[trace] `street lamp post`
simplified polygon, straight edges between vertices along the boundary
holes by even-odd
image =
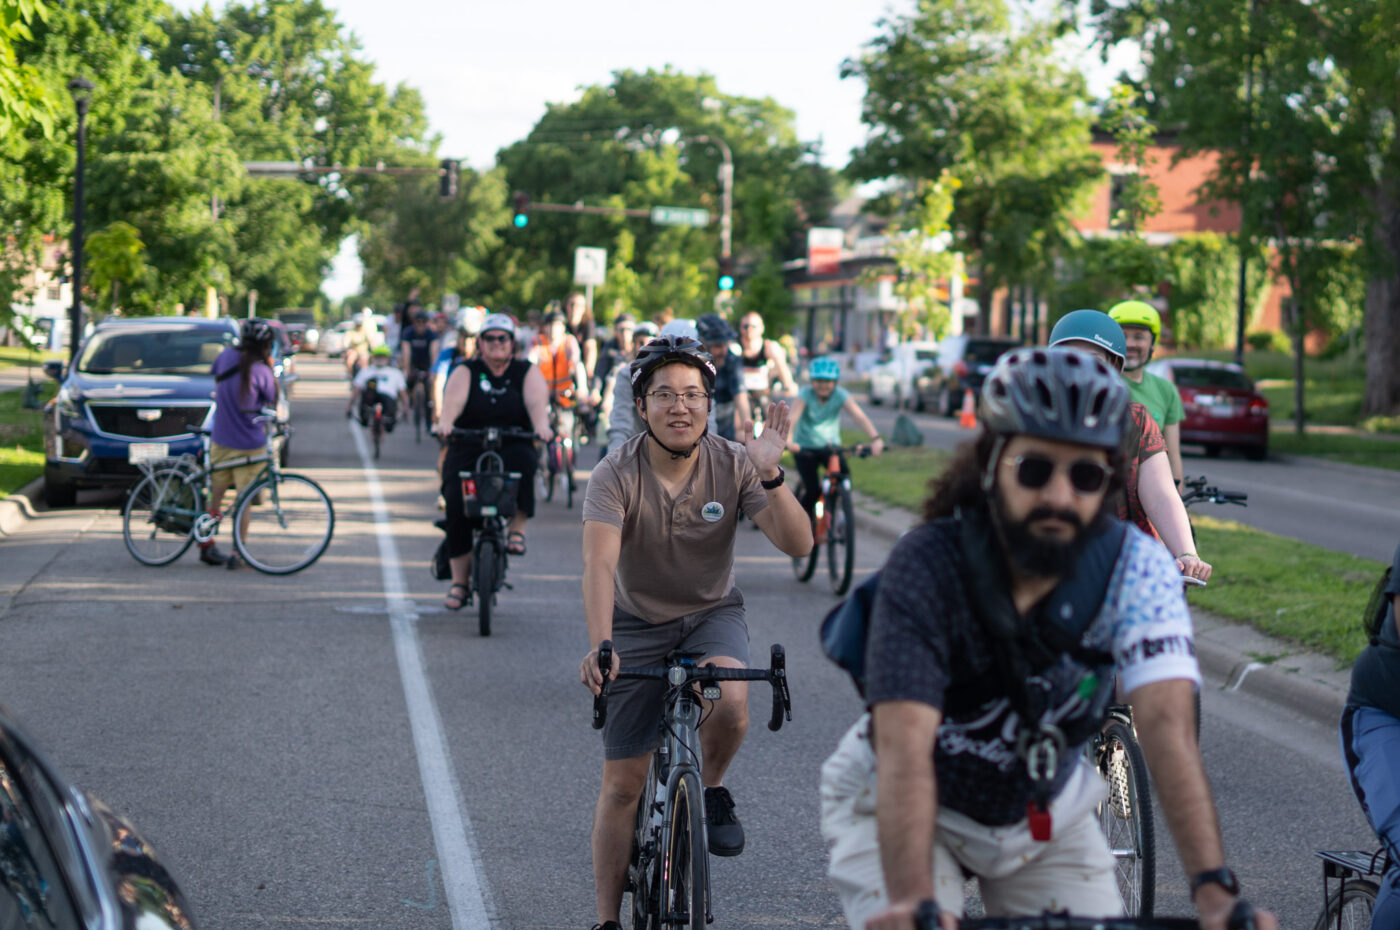
[[[721,187],[721,208],[720,231],[721,258],[726,260],[731,257],[733,186],[734,169],[731,149],[722,139],[705,135],[693,136],[695,142],[714,144],[721,151],[722,161],[718,176]]]
[[[82,306],[81,299],[84,241],[84,185],[85,163],[85,119],[89,106],[89,92],[95,87],[91,82],[81,77],[76,77],[66,85],[73,98],[77,114],[75,183],[74,188],[74,217],[71,247],[72,255],[72,278],[71,283],[73,295],[70,317],[70,366],[75,362],[81,337],[82,323]]]

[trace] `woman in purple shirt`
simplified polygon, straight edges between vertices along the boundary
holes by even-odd
[[[266,455],[266,429],[255,420],[262,409],[276,404],[277,386],[270,362],[270,353],[275,334],[273,329],[264,319],[247,319],[242,323],[239,344],[225,348],[212,364],[211,372],[215,378],[215,408],[211,439],[210,467],[232,459]],[[220,514],[223,496],[232,488],[243,489],[261,473],[264,464],[259,462],[215,471],[211,475],[211,493],[207,504],[210,514]],[[200,559],[207,564],[237,568],[241,560],[234,554],[224,555],[211,540],[200,544]]]

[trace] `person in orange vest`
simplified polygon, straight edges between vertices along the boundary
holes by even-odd
[[[579,343],[566,329],[566,321],[562,313],[551,310],[541,321],[537,342],[526,357],[539,368],[548,388],[551,406],[559,411],[561,420],[559,434],[566,436],[572,434],[572,419],[576,405],[588,398],[585,370]]]

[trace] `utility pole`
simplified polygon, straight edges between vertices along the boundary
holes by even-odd
[[[1249,189],[1248,179],[1252,174],[1252,158],[1250,144],[1251,127],[1253,118],[1254,62],[1252,33],[1257,0],[1250,0],[1247,40],[1245,102],[1245,120],[1243,125],[1242,144],[1243,153],[1250,164],[1247,168],[1245,194],[1241,202],[1238,267],[1236,340],[1234,363],[1243,367],[1247,320],[1247,247],[1249,240],[1246,234],[1248,229]]]

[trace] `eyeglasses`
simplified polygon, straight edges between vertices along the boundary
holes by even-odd
[[[1071,485],[1076,493],[1087,495],[1097,493],[1104,489],[1112,473],[1110,468],[1103,463],[1090,460],[1078,460],[1065,464],[1045,456],[1028,454],[1011,459],[1003,459],[1003,464],[1014,466],[1016,479],[1022,487],[1032,490],[1041,489],[1047,485],[1057,470],[1064,470],[1068,475]]]
[[[699,410],[706,406],[710,395],[702,392],[687,392],[679,394],[672,391],[661,390],[648,393],[646,396],[653,398],[656,402],[664,408],[669,408],[680,398],[688,410]]]
[[[753,324],[741,323],[739,328],[744,330],[761,328],[761,324]]]
[[[492,344],[497,344],[509,342],[512,338],[508,335],[503,333],[494,333],[478,336],[480,342]]]

